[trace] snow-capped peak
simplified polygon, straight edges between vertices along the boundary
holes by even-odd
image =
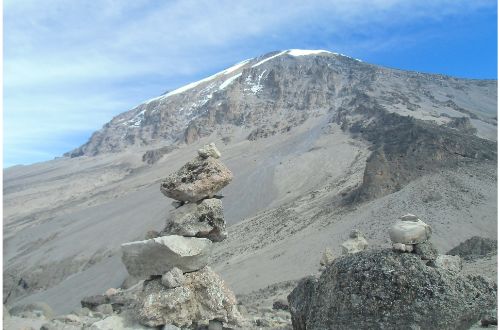
[[[299,56],[314,55],[322,53],[332,53],[332,52],[325,50],[313,50],[295,49],[290,49],[287,54],[291,55],[292,56]]]

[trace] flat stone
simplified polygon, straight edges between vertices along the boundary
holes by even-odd
[[[414,249],[414,245],[410,244],[395,243],[392,245],[394,251],[407,252],[412,252]]]
[[[390,238],[393,243],[412,244],[422,243],[426,241],[430,238],[432,232],[431,227],[413,215],[404,215],[401,219],[391,226],[389,230],[389,234]]]
[[[183,166],[177,172],[170,175],[162,181],[160,189],[165,196],[181,201],[197,202],[205,198],[211,198],[220,190],[230,183],[233,178],[232,172],[223,164],[218,160],[212,157],[204,159],[202,158],[197,158],[187,163]]]
[[[162,236],[167,235],[178,235],[188,237],[194,237],[207,238],[215,242],[219,242],[227,238],[226,224],[224,219],[222,203],[220,199],[213,198],[211,199],[205,199],[197,203],[188,203],[170,211],[170,215],[165,228],[161,233]]]
[[[217,148],[216,147],[214,143],[209,143],[211,144],[206,145],[202,148],[198,150],[198,154],[201,158],[205,158],[212,157],[217,159],[220,158],[221,154]]]
[[[208,264],[211,245],[211,241],[204,238],[184,237],[175,235],[165,236],[143,241],[139,241],[122,244],[122,261],[126,267],[130,275],[145,278],[151,275],[162,275],[176,267],[185,272],[189,272],[199,270]]]

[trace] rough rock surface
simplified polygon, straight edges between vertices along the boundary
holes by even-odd
[[[294,330],[306,330],[307,321],[310,311],[311,307],[311,303],[316,293],[316,288],[318,284],[318,279],[313,276],[309,276],[302,279],[297,285],[293,291],[289,294],[287,298],[289,305],[289,309],[292,316],[292,324]]]
[[[478,258],[483,257],[490,254],[496,253],[497,249],[497,241],[492,239],[475,236],[461,243],[446,254],[451,255],[457,255],[461,257],[466,260],[472,260]]]
[[[182,271],[178,268],[174,267],[173,269],[163,275],[162,274],[161,283],[167,288],[173,288],[178,287],[184,284],[185,280],[185,276],[184,276]]]
[[[222,163],[213,157],[205,158],[197,158],[187,163],[176,172],[172,174],[162,181],[160,189],[165,196],[182,201],[196,202],[207,197],[213,197],[215,193],[223,188],[232,181],[233,176],[230,170]]]
[[[341,244],[342,248],[342,252],[345,256],[345,254],[350,254],[359,252],[364,250],[368,247],[368,243],[364,237],[363,237],[359,231],[355,230],[353,230],[350,234],[349,239],[344,242]]]
[[[212,244],[210,240],[203,238],[184,237],[175,235],[165,236],[143,241],[139,241],[122,244],[122,260],[126,267],[130,275],[145,278],[151,275],[163,275],[174,267],[178,268],[185,272],[195,271],[202,268],[208,264],[210,248]]]
[[[462,260],[460,256],[442,255],[438,255],[431,265],[436,268],[452,271],[452,272],[457,273],[462,269],[463,263],[462,265]]]
[[[422,243],[416,244],[414,246],[414,253],[418,255],[424,260],[435,260],[438,255],[438,251],[430,241],[427,241]]]
[[[393,243],[412,244],[421,243],[427,241],[430,237],[432,232],[431,227],[413,215],[408,214],[404,216],[398,221],[390,227],[389,232],[390,239]]]
[[[207,238],[214,242],[219,242],[223,240],[227,237],[226,227],[223,212],[223,208],[221,200],[216,198],[205,199],[197,203],[188,203],[172,210],[166,226],[160,235],[179,235],[189,237],[196,237]]]
[[[227,288],[223,280],[214,272],[208,266],[199,271],[185,274],[186,280],[185,285],[171,289],[168,289],[162,285],[160,279],[155,279],[145,282],[143,291],[140,296],[138,315],[139,321],[146,326],[155,327],[167,324],[172,324],[180,327],[191,325],[193,320],[205,320],[207,321],[216,319],[234,325],[239,324],[241,317],[236,307],[236,299],[232,291]]]
[[[496,285],[479,276],[462,277],[458,274],[430,267],[415,254],[393,252],[389,250],[371,250],[338,258],[324,271],[316,284],[311,279],[301,281],[289,296],[294,329],[466,329],[479,320],[484,310],[495,306],[497,294]]]

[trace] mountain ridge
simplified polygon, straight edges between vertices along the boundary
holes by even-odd
[[[323,50],[294,50],[274,51],[258,57],[245,60],[215,74],[180,87],[163,95],[148,100],[130,110],[116,116],[92,135],[88,142],[65,155],[72,157],[86,155],[96,155],[103,152],[120,152],[130,147],[160,144],[190,143],[202,136],[206,136],[216,125],[227,124],[239,126],[252,125],[261,130],[266,120],[273,120],[268,113],[262,112],[255,114],[261,106],[283,113],[283,103],[296,107],[302,103],[301,111],[305,108],[337,107],[335,99],[343,99],[342,88],[352,89],[343,94],[350,94],[355,89],[365,90],[370,88],[369,80],[382,79],[388,75],[409,79],[421,84],[427,80],[440,82],[463,89],[463,85],[495,85],[496,81],[486,80],[465,80],[442,75],[429,74],[385,68],[366,63],[348,56]],[[313,80],[318,90],[309,90],[288,78],[295,75],[303,75],[305,79]],[[308,116],[311,109],[306,109],[300,114],[293,114],[291,119],[293,126],[302,121],[304,116]],[[324,98],[319,102],[301,102],[299,98]],[[280,94],[283,89],[291,90],[295,89],[297,96]],[[453,103],[449,105],[465,112],[469,111]],[[254,117],[263,117],[261,121]]]

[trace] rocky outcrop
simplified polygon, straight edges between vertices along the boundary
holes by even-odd
[[[462,277],[458,273],[428,266],[419,256],[411,253],[401,253],[389,250],[370,250],[344,256],[337,259],[323,272],[318,280],[307,279],[300,282],[288,297],[294,329],[437,329],[466,329],[480,319],[482,311],[496,305],[497,286],[481,277]]]
[[[492,239],[475,236],[461,243],[456,247],[447,252],[448,255],[456,255],[461,257],[466,260],[472,260],[483,257],[489,255],[495,254],[497,250],[497,241]]]
[[[178,147],[170,144],[169,146],[167,146],[155,149],[149,150],[144,153],[142,157],[142,161],[146,163],[151,165],[156,163],[157,162],[165,155],[173,151]]]
[[[197,202],[205,198],[211,198],[221,189],[231,182],[232,178],[232,174],[230,170],[218,160],[212,157],[206,158],[199,157],[187,163],[178,171],[172,174],[162,181],[161,186],[161,192],[166,196],[180,201]]]

